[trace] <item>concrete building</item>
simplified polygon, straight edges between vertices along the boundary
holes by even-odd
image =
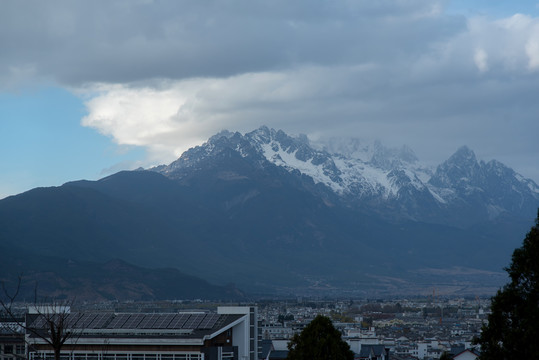
[[[69,313],[65,317],[66,330],[72,333],[62,348],[62,360],[241,360],[256,360],[258,356],[258,328],[256,307],[219,307],[217,313],[199,312],[166,313]],[[26,323],[42,332],[44,338],[27,331],[26,338],[30,348],[29,360],[49,360],[54,358],[53,348],[45,341],[47,322],[45,316],[38,314],[29,314]]]
[[[9,360],[26,359],[26,348],[24,338],[24,329],[19,325],[25,320],[21,319],[17,319],[5,318],[0,320],[0,360]]]

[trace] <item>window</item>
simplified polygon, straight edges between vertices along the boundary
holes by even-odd
[[[4,345],[4,354],[13,354],[13,345]]]
[[[45,353],[31,353],[30,355],[31,359],[38,360],[47,360],[47,354]],[[50,357],[49,358],[50,360]]]
[[[16,345],[16,354],[24,354],[25,352],[25,345]]]
[[[234,357],[234,352],[223,352],[222,355],[222,359],[233,359]]]

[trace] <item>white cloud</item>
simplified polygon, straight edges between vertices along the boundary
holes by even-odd
[[[122,85],[112,85],[100,84],[90,91],[99,93],[85,102],[89,114],[82,119],[82,125],[94,128],[104,135],[111,136],[115,142],[121,145],[131,145],[148,147],[153,157],[163,157],[167,159],[174,153],[174,148],[170,147],[160,139],[168,137],[181,129],[181,124],[174,123],[173,118],[179,113],[182,106],[186,101],[181,92],[177,88],[157,89],[148,87],[132,88]]]
[[[160,90],[144,87],[133,90],[121,85],[110,86],[102,85],[101,87],[107,96],[97,96],[85,103],[90,113],[82,121],[83,125],[96,128],[106,135],[113,135],[119,144],[140,145],[145,145],[155,137],[174,130],[174,127],[170,119],[178,112],[185,100],[178,92],[173,89]]]
[[[531,27],[529,34],[528,39],[525,45],[525,50],[528,57],[528,65],[529,69],[533,71],[539,69],[539,23],[535,22]]]
[[[98,93],[85,102],[89,114],[83,118],[82,125],[94,128],[103,134],[111,136],[118,144],[143,146],[148,148],[152,160],[170,161],[192,146],[200,143],[219,130],[226,128],[242,130],[248,130],[266,123],[276,125],[305,120],[302,115],[294,119],[294,114],[305,111],[305,103],[334,96],[342,89],[342,84],[329,85],[331,79],[343,75],[341,69],[307,67],[302,69],[283,72],[269,72],[251,73],[225,78],[204,78],[160,82],[156,87],[100,84],[87,89],[88,93]],[[370,67],[355,67],[355,72],[361,72]]]
[[[526,44],[526,52],[529,58],[529,62],[528,67],[529,65],[530,70],[535,70],[539,68],[539,39],[530,39]]]
[[[476,65],[480,72],[486,72],[488,69],[488,65],[487,61],[488,59],[488,55],[485,50],[484,50],[480,48],[475,50],[474,59],[474,61]]]

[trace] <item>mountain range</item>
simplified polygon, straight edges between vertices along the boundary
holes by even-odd
[[[367,142],[356,139],[330,139],[314,142],[303,135],[291,136],[282,131],[262,127],[249,133],[221,131],[203,144],[188,150],[172,163],[145,170],[124,171],[96,181],[73,181],[59,187],[39,188],[0,201],[0,245],[21,258],[46,257],[52,263],[68,260],[105,268],[104,264],[121,260],[139,271],[132,279],[134,286],[142,271],[168,267],[221,285],[221,294],[241,294],[236,287],[251,293],[282,294],[323,294],[327,295],[410,294],[431,291],[433,287],[449,294],[489,294],[506,281],[502,268],[508,264],[512,250],[518,246],[535,218],[539,204],[539,186],[498,161],[479,162],[471,149],[463,146],[441,164],[432,168],[422,164],[409,147],[389,148],[378,142]],[[29,267],[36,261],[22,261],[11,267],[9,273]],[[177,282],[164,287],[194,287]],[[161,299],[166,294],[148,291]]]
[[[263,127],[245,135],[224,131],[214,136],[205,145],[188,150],[182,157],[168,166],[162,166],[152,169],[172,179],[180,180],[189,176],[224,151],[233,150],[253,166],[266,170],[272,164],[289,172],[308,177],[319,189],[318,194],[330,197],[338,197],[340,202],[355,208],[377,213],[389,219],[402,218],[465,227],[479,222],[493,220],[505,214],[518,217],[528,217],[536,211],[539,198],[539,187],[532,180],[526,179],[498,161],[479,162],[472,150],[465,146],[461,147],[447,160],[434,169],[421,164],[412,150],[406,146],[396,149],[386,148],[380,142],[366,143],[356,139],[331,139],[327,141],[311,144],[306,136],[291,137],[283,132]]]

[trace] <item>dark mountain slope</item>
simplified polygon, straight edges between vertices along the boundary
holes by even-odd
[[[378,276],[398,277],[405,281],[410,270],[428,267],[477,266],[492,270],[506,262],[503,253],[492,247],[488,261],[484,261],[485,241],[478,242],[480,231],[472,232],[445,226],[411,222],[391,224],[376,217],[360,214],[313,195],[297,186],[301,181],[296,179],[288,183],[285,176],[273,182],[268,174],[260,175],[265,181],[254,181],[253,168],[231,167],[231,163],[219,163],[223,166],[191,173],[189,178],[178,184],[157,174],[141,171],[123,172],[96,182],[73,182],[58,188],[38,189],[0,202],[2,243],[30,252],[69,258],[75,261],[108,261],[115,258],[123,258],[144,266],[170,266],[222,283],[233,282],[252,290],[285,287],[306,287],[322,280],[343,287],[362,279],[362,286],[372,286]],[[233,168],[236,175],[224,177],[222,171]],[[197,185],[188,186],[187,180]]]
[[[486,276],[482,281],[495,289],[500,283],[493,282],[490,272],[500,271],[529,226],[524,210],[536,203],[537,185],[521,180],[515,173],[497,163],[480,163],[469,149],[463,148],[438,168],[426,183],[427,171],[415,166],[416,158],[404,151],[392,152],[378,147],[370,162],[312,149],[306,138],[293,139],[282,132],[265,128],[245,135],[224,132],[213,137],[206,144],[189,150],[173,163],[146,171],[121,172],[97,181],[75,181],[56,188],[40,188],[0,201],[0,244],[6,248],[37,256],[48,256],[80,262],[104,263],[118,258],[142,267],[172,267],[219,284],[234,283],[246,290],[299,292],[322,288],[331,291],[354,291],[413,288],[418,285],[431,288],[436,281],[452,283],[462,281],[469,285],[468,276]],[[462,279],[455,275],[454,268],[466,268]]]
[[[242,299],[245,295],[233,286],[224,287],[212,285],[202,279],[184,274],[173,268],[151,269],[138,267],[116,259],[105,263],[81,261],[58,257],[37,255],[9,248],[0,247],[0,268],[1,278],[7,289],[12,295],[17,287],[17,279],[22,275],[21,289],[17,300],[34,301],[36,289],[39,298],[72,299],[76,301],[127,300],[195,299],[219,299],[223,300]]]

